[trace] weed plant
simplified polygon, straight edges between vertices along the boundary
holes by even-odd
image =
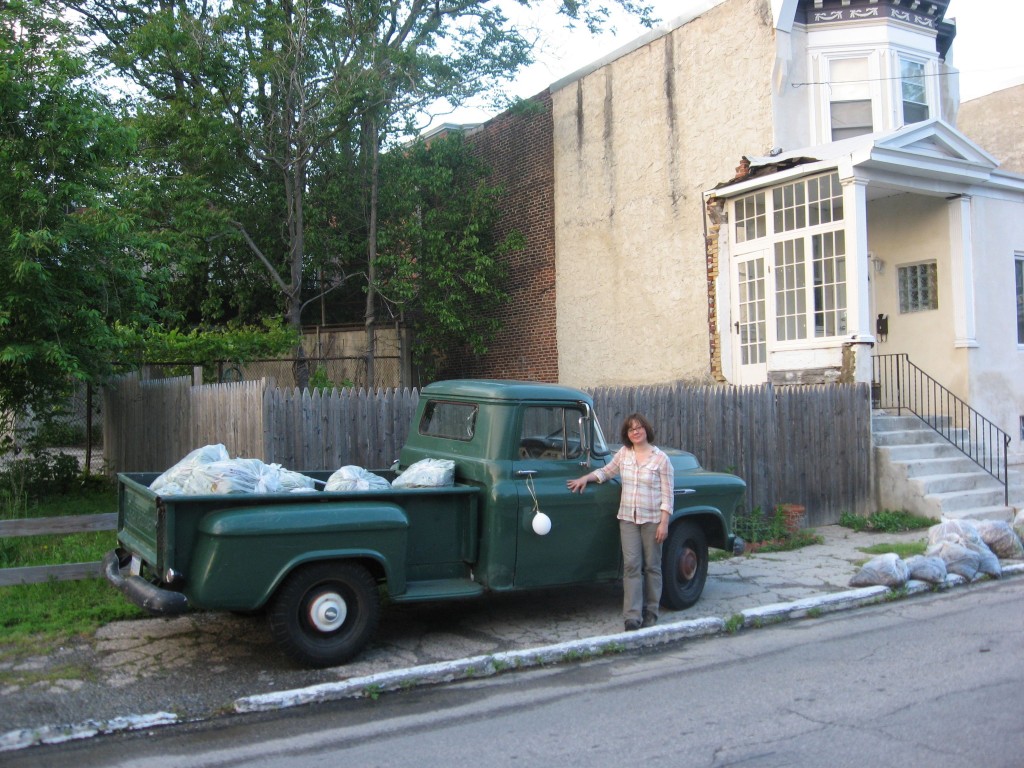
[[[776,507],[771,514],[766,514],[759,506],[750,512],[737,514],[733,522],[733,532],[747,543],[749,548],[762,552],[787,551],[821,543],[823,539],[811,529],[789,530],[781,507]]]

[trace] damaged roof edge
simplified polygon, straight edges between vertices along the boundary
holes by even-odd
[[[699,17],[716,6],[722,4],[726,0],[699,0],[689,12],[673,19],[667,23],[661,26],[654,27],[639,37],[623,46],[599,58],[570,74],[552,83],[548,88],[549,92],[554,93],[621,58],[672,32]]]

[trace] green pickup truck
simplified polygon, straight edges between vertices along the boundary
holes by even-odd
[[[455,486],[335,492],[160,496],[148,487],[159,473],[119,474],[118,548],[106,555],[105,577],[135,603],[154,614],[171,615],[193,608],[267,613],[272,634],[281,647],[301,664],[318,667],[340,665],[361,651],[376,632],[383,597],[394,603],[470,598],[490,592],[536,589],[621,579],[621,556],[617,519],[619,483],[590,484],[582,494],[569,493],[565,482],[607,462],[612,456],[586,393],[564,386],[499,380],[456,380],[424,386],[410,433],[394,469],[374,471],[388,480],[426,458],[454,460]],[[699,599],[707,576],[709,546],[729,550],[742,545],[732,533],[732,517],[744,494],[745,483],[734,475],[704,471],[689,452],[667,451],[675,469],[675,510],[665,546],[663,604],[672,609],[688,608]],[[317,481],[326,481],[330,472],[306,472]]]

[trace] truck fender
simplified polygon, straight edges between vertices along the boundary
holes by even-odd
[[[368,500],[334,501],[224,509],[207,514],[198,526],[197,541],[186,590],[192,603],[199,607],[226,608],[232,610],[254,610],[263,607],[285,578],[298,566],[315,561],[334,560],[360,560],[376,577],[386,580],[389,590],[404,591],[406,579],[405,566],[409,523],[405,511],[396,503]]]

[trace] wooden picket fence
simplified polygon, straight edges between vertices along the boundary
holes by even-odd
[[[772,509],[779,503],[799,503],[808,508],[808,525],[835,523],[841,512],[870,513],[870,393],[868,385],[774,386],[735,387],[678,385],[598,388],[589,391],[610,442],[617,442],[620,422],[630,411],[644,412],[657,429],[659,445],[692,451],[706,468],[735,473],[746,479],[748,508]],[[110,471],[153,471],[167,468],[197,446],[222,442],[232,456],[253,457],[294,469],[333,470],[348,463],[371,468],[390,467],[404,443],[418,400],[418,391],[406,389],[307,391],[275,388],[262,381],[193,386],[187,378],[148,382],[125,376],[106,389],[104,403],[105,461]]]

